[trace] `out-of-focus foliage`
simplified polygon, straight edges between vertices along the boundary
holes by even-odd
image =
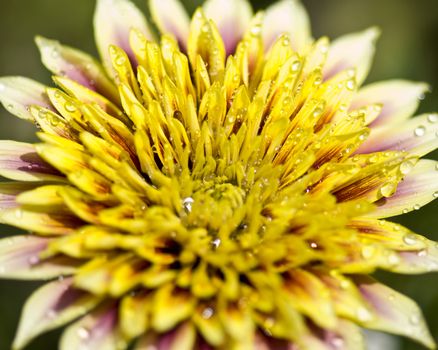
[[[422,104],[420,112],[438,111],[438,2],[434,0],[366,0],[302,0],[310,13],[314,36],[328,35],[332,39],[344,33],[363,29],[372,25],[380,26],[383,33],[378,45],[377,55],[368,82],[394,78],[401,78],[428,82],[432,88],[432,93],[428,94]],[[0,0],[0,76],[9,75],[24,75],[49,84],[50,76],[39,61],[39,55],[33,41],[35,34],[57,39],[68,45],[96,54],[92,30],[92,19],[95,1],[87,0],[16,0],[12,1]],[[395,288],[417,300],[424,311],[434,337],[438,338],[438,275],[408,276],[404,277],[379,274],[379,278],[384,279]],[[36,284],[5,281],[0,281],[0,350],[9,349],[18,321],[19,311],[25,299]],[[432,239],[438,240],[438,203],[436,202],[399,219],[404,225]],[[33,126],[12,116],[0,108],[0,139],[10,139],[26,141],[35,141]],[[57,333],[36,340],[28,347],[32,350],[57,349]],[[261,9],[273,2],[266,0],[252,0],[255,9]],[[200,0],[183,1],[187,8],[191,11],[203,2]],[[403,350],[419,349],[417,345],[404,340],[399,347]],[[15,233],[10,227],[0,226],[0,235]],[[133,1],[146,12],[146,0]],[[438,153],[431,155],[437,160]]]

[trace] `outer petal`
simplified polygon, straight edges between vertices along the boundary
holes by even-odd
[[[415,166],[411,172],[407,174],[402,182],[400,182],[395,193],[392,197],[387,198],[380,200],[375,211],[367,215],[367,216],[380,218],[394,216],[414,210],[416,210],[438,197],[438,161],[422,159]]]
[[[267,8],[263,26],[263,35],[265,47],[269,48],[281,34],[289,34],[292,46],[296,51],[300,52],[304,50],[308,44],[310,44],[312,39],[311,36],[310,22],[306,11],[299,0],[281,0]]]
[[[94,58],[87,54],[78,50],[62,45],[57,41],[51,40],[41,37],[37,37],[36,42],[41,54],[43,64],[52,72],[57,75],[65,76],[90,89],[100,93],[114,101],[118,101],[118,93],[114,84],[108,79],[106,74],[102,67]]]
[[[410,151],[408,152],[418,156],[422,156],[434,150],[438,147],[438,138],[436,134],[438,131],[438,114],[426,114],[404,121],[395,124],[387,125],[383,125],[379,128],[373,129],[366,141],[358,148],[357,153],[367,153],[390,150]]]
[[[373,120],[367,120],[367,124],[371,124],[374,127],[380,125],[392,123],[405,120],[414,114],[420,102],[419,97],[427,91],[429,87],[424,83],[419,83],[401,80],[391,80],[371,84],[366,86],[358,91],[354,97],[350,107],[351,110],[374,104],[381,104],[382,108],[381,112],[374,116],[377,118]]]
[[[42,333],[61,326],[82,315],[95,306],[101,300],[95,296],[79,290],[72,287],[72,278],[62,280],[49,283],[39,289],[29,298],[24,307],[21,317],[20,323],[16,337],[14,341],[14,349],[21,349],[30,341],[37,336]]]
[[[361,32],[351,34],[343,36],[337,39],[332,43],[323,72],[324,79],[329,79],[342,71],[353,68],[356,68],[356,79],[359,86],[365,80],[370,68],[374,54],[375,48],[374,44],[379,35],[379,30],[373,27]]]
[[[34,183],[12,182],[4,183],[0,183],[0,210],[7,209],[15,208],[19,206],[17,202],[17,196],[26,191],[34,189],[36,185]]]
[[[4,77],[0,79],[0,101],[9,112],[20,118],[33,121],[34,119],[29,110],[30,105],[38,105],[53,110],[49,99],[45,91],[45,86],[37,82],[27,78],[21,77]]]
[[[134,66],[136,66],[136,60],[129,43],[129,34],[131,29],[135,28],[139,30],[149,39],[154,39],[144,16],[134,4],[127,0],[98,0],[94,18],[95,39],[105,68],[111,77],[116,77],[113,69],[109,53],[109,45],[116,45],[123,49],[127,54]]]
[[[150,11],[153,19],[162,34],[172,34],[177,40],[183,50],[187,49],[187,42],[189,35],[190,20],[188,15],[182,4],[179,0],[149,0]]]
[[[60,350],[94,349],[105,350],[124,350],[127,346],[126,342],[122,337],[118,328],[118,306],[114,303],[108,303],[102,306],[97,310],[84,317],[66,329],[60,341]]]
[[[13,141],[0,140],[0,175],[10,179],[24,181],[58,180],[63,180],[58,171],[42,160],[38,155],[33,145],[31,144]]]
[[[355,276],[353,279],[360,291],[362,295],[368,302],[374,312],[375,317],[373,320],[362,324],[367,328],[385,331],[391,333],[407,336],[430,348],[434,348],[435,344],[428,330],[420,309],[412,300],[401,294],[381,284],[369,277],[363,276]]]
[[[206,17],[212,19],[216,24],[224,42],[227,55],[233,53],[238,43],[242,38],[250,23],[252,16],[252,9],[250,3],[246,0],[207,0],[203,5],[204,10]]]
[[[49,239],[28,235],[26,236],[16,236],[5,238],[0,240],[0,278],[29,279],[47,279],[63,275],[71,274],[75,271],[74,260],[61,257],[40,261],[39,254],[44,251],[50,241]]]

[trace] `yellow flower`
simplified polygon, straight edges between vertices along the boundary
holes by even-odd
[[[44,64],[54,75],[55,87],[47,87],[23,77],[0,78],[0,100],[11,113],[36,124],[41,144],[0,141],[0,174],[14,182],[0,183],[0,221],[33,232],[0,240],[0,277],[49,280],[26,303],[13,347],[20,350],[39,334],[74,321],[63,333],[59,349],[126,349],[132,342],[134,349],[184,350],[195,349],[291,349],[295,350],[364,349],[360,328],[376,329],[407,336],[430,348],[435,346],[416,303],[368,276],[378,268],[407,274],[438,270],[438,245],[385,218],[418,208],[438,196],[438,166],[436,161],[419,159],[437,147],[438,114],[428,114],[411,118],[427,85],[397,80],[361,86],[370,67],[378,30],[373,28],[337,39],[330,45],[327,38],[312,40],[307,13],[298,1],[283,0],[255,15],[246,0],[209,0],[189,19],[178,0],[150,0],[151,14],[161,34],[157,37],[135,6],[127,0],[98,0],[94,24],[102,64],[80,51],[41,37],[36,39]]]

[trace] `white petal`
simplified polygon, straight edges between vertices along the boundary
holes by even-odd
[[[331,46],[323,72],[324,78],[328,79],[345,70],[355,68],[356,70],[356,80],[359,85],[363,83],[370,69],[375,50],[375,42],[378,37],[380,32],[377,28],[373,27],[361,32],[346,35],[334,40]]]
[[[241,40],[250,23],[253,14],[250,3],[246,0],[207,0],[203,5],[204,10],[206,17],[213,20],[216,24],[224,42],[225,47],[227,54],[233,53],[239,40]]]
[[[52,282],[45,285],[32,294],[26,303],[22,313],[18,330],[14,343],[14,349],[21,349],[30,341],[37,336],[42,333],[61,326],[82,315],[99,302],[99,298],[85,292],[79,290],[72,287],[72,278],[68,278],[63,280]]]
[[[378,217],[376,218],[390,217],[418,209],[422,206],[425,205],[438,197],[438,162],[433,160],[421,159],[415,166],[412,171],[407,174],[402,182],[400,182],[395,193],[392,197],[387,198],[378,206],[374,212],[367,214],[368,217]]]
[[[373,127],[405,120],[413,115],[417,108],[420,101],[419,97],[423,95],[429,88],[427,84],[423,83],[419,83],[401,80],[389,80],[368,85],[359,90],[352,102],[350,108],[351,110],[358,109],[362,107],[374,104],[382,104],[382,109],[376,119],[366,121]]]
[[[102,67],[94,58],[87,54],[78,50],[62,45],[57,41],[47,39],[39,36],[35,39],[41,54],[43,64],[52,72],[57,75],[65,76],[90,89],[96,91],[113,100],[118,100],[118,93],[114,84],[108,79],[106,74]]]
[[[371,129],[371,133],[364,143],[359,148],[356,153],[367,153],[390,150],[407,151],[412,155],[422,156],[434,150],[438,147],[438,139],[437,135],[438,129],[438,114],[424,114],[408,120],[399,122],[398,124],[384,125]]]
[[[187,43],[189,35],[190,19],[182,3],[178,0],[149,0],[150,11],[154,22],[155,22],[161,33],[173,35],[177,40],[183,50],[187,49]]]
[[[45,280],[62,275],[68,275],[73,273],[75,269],[74,263],[72,259],[65,257],[54,258],[40,261],[40,253],[44,251],[51,240],[47,238],[38,237],[29,235],[19,235],[0,239],[0,278],[10,278],[28,280]]]
[[[140,30],[147,38],[152,40],[153,37],[144,16],[138,8],[133,3],[128,0],[98,0],[95,12],[94,19],[95,40],[105,68],[111,77],[116,77],[113,69],[109,53],[109,45],[115,45],[121,48],[127,53],[129,58],[135,67],[137,62],[129,43],[129,35],[132,28]]]
[[[54,110],[46,93],[46,87],[39,83],[30,79],[22,77],[2,77],[0,80],[0,101],[9,112],[22,119],[33,121],[34,119],[29,110],[30,105],[38,105],[49,109]]]
[[[299,0],[281,0],[267,8],[263,26],[263,36],[266,50],[270,47],[281,34],[289,34],[293,49],[301,53],[306,47],[312,41],[310,23],[308,15],[305,9]]]

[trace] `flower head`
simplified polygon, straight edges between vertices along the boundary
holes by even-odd
[[[189,18],[178,0],[150,0],[151,14],[161,34],[157,36],[134,5],[126,0],[97,0],[94,30],[103,65],[82,52],[41,37],[36,39],[44,64],[54,75],[55,87],[47,87],[23,77],[0,78],[0,100],[11,113],[36,124],[41,144],[0,141],[0,174],[14,182],[0,183],[0,221],[33,232],[0,240],[0,276],[7,278],[51,280],[32,295],[25,306],[14,345],[19,350],[40,333],[72,322],[62,336],[60,349],[125,349],[134,341],[134,349],[363,349],[360,327],[406,335],[431,348],[434,344],[416,303],[368,276],[378,268],[404,274],[438,270],[438,245],[385,218],[418,208],[438,196],[438,162],[419,159],[437,147],[438,114],[428,114],[409,119],[418,106],[418,97],[428,89],[425,84],[394,80],[361,87],[369,69],[378,32],[373,28],[341,38],[330,44],[327,38],[312,40],[306,12],[298,1],[283,0],[255,15],[246,0],[209,0]]]

